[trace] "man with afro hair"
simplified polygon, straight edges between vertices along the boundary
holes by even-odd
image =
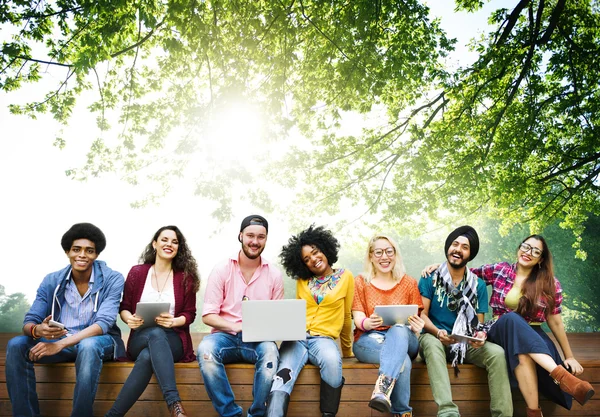
[[[62,237],[61,245],[70,262],[67,267],[47,275],[37,290],[36,298],[24,319],[23,334],[10,340],[6,352],[6,380],[14,416],[38,416],[40,412],[36,390],[34,363],[75,362],[76,376],[73,399],[72,416],[93,416],[93,405],[103,361],[117,358],[125,354],[120,331],[116,324],[116,319],[124,283],[122,274],[112,270],[104,262],[96,259],[106,246],[105,236],[99,228],[89,223],[79,223],[72,226]]]

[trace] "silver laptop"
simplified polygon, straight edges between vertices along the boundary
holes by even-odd
[[[242,342],[282,341],[299,340],[306,340],[306,300],[286,299],[284,300],[247,300],[242,302]]]

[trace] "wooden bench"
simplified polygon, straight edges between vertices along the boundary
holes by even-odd
[[[75,370],[72,363],[49,365],[36,365],[37,389],[43,416],[67,416],[71,413],[73,388],[75,381]],[[344,359],[343,372],[346,379],[338,416],[350,417],[386,416],[369,408],[368,403],[378,372],[378,366],[360,363],[354,359]],[[489,416],[489,395],[486,372],[472,365],[462,365],[460,375],[456,377],[449,366],[449,371],[454,399],[463,416]],[[194,363],[176,364],[177,383],[185,408],[191,416],[217,417],[205,390],[198,364]],[[288,415],[292,417],[306,417],[319,416],[319,370],[313,366],[307,365],[300,375],[292,395]],[[94,408],[94,416],[102,416],[109,409],[132,368],[133,362],[111,362],[104,365],[101,375]],[[583,377],[600,389],[600,333],[595,333],[569,334],[569,339],[576,356],[585,368]],[[411,404],[417,417],[436,416],[437,406],[433,400],[425,364],[418,359],[414,364],[411,379]],[[252,400],[253,364],[231,364],[226,367],[237,401],[246,411]],[[127,415],[133,417],[168,416],[167,408],[154,378],[138,402]],[[545,416],[600,416],[600,392],[584,408],[575,403],[571,412],[546,401],[541,401]],[[15,334],[0,334],[0,416],[11,416],[11,410],[5,382],[5,349],[7,341]],[[518,392],[514,392],[515,417],[525,415],[524,401]],[[194,346],[198,346],[203,334],[193,334]]]

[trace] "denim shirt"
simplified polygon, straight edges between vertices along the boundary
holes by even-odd
[[[118,311],[124,284],[124,279],[122,274],[109,268],[104,261],[95,260],[93,264],[94,281],[90,295],[94,300],[94,310],[91,324],[97,324],[102,330],[102,334],[108,334],[113,338],[115,347],[114,358],[126,355],[121,336],[121,332],[116,323]],[[39,324],[48,316],[53,313],[53,319],[59,322],[62,306],[65,302],[65,289],[72,269],[70,265],[61,270],[51,273],[46,276],[38,288],[34,302],[24,318],[24,324],[31,323]]]

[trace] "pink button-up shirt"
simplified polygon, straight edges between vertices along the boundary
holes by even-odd
[[[217,314],[222,318],[234,323],[240,323],[242,319],[242,301],[244,297],[250,300],[275,300],[283,298],[284,290],[281,272],[275,267],[270,264],[261,256],[261,265],[257,268],[249,282],[247,284],[240,269],[238,258],[239,253],[234,256],[216,265],[209,276],[205,294],[202,316],[210,314]],[[213,328],[212,332],[219,331]]]

